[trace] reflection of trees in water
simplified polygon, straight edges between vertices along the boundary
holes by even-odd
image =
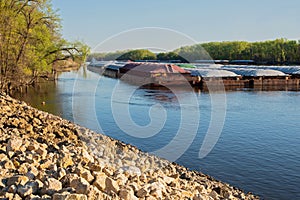
[[[39,84],[34,86],[30,86],[26,88],[26,92],[16,92],[12,94],[13,97],[22,101],[24,101],[29,105],[38,109],[57,115],[61,115],[61,108],[59,108],[59,102],[58,104],[59,99],[57,95],[57,91],[56,84],[54,81],[43,81],[45,82],[40,82]],[[45,104],[42,103],[45,102]]]

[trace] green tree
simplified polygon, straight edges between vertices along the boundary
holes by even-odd
[[[138,50],[133,50],[125,53],[116,59],[119,60],[133,60],[131,61],[140,60],[155,60],[157,55],[152,52],[148,50],[140,49]]]
[[[61,26],[59,17],[52,9],[50,0],[0,0],[0,7],[0,75],[1,89],[22,85],[31,84],[35,81],[38,76],[44,73],[51,72],[53,65],[61,60],[72,58],[76,58],[82,61],[85,59],[88,52],[88,47],[83,44],[78,42],[70,43],[62,39],[60,33]]]

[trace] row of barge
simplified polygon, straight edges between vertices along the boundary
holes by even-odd
[[[234,65],[206,64],[185,64],[138,62],[119,62],[113,61],[109,62],[103,61],[95,61],[88,64],[88,69],[94,72],[113,78],[118,78],[127,82],[145,85],[158,86],[183,85],[187,83],[202,89],[210,89],[221,84],[227,89],[242,88],[253,88],[276,89],[280,90],[284,89],[299,90],[300,84],[300,66],[268,66]]]

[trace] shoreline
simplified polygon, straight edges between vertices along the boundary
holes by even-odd
[[[195,200],[206,199],[260,199],[251,193],[246,194],[241,190],[199,172],[191,171],[184,167],[141,151],[135,147],[101,134],[97,133],[54,115],[32,108],[25,103],[0,93],[1,122],[0,127],[1,170],[0,175],[0,197],[8,199],[108,199],[191,199]]]

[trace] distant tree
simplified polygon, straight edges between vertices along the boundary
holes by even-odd
[[[174,51],[176,53],[185,58],[191,62],[197,60],[209,59],[220,60],[254,60],[259,63],[281,64],[288,63],[300,63],[300,47],[299,42],[291,40],[283,39],[275,39],[277,40],[250,43],[245,41],[218,42],[213,42],[201,44],[197,44],[192,46],[182,47]]]
[[[131,61],[140,60],[155,60],[157,55],[152,52],[148,50],[140,49],[138,50],[133,50],[125,53],[116,59],[119,60],[133,60]]]
[[[174,52],[168,52],[166,53],[161,53],[157,54],[157,59],[163,61],[178,60],[181,62],[186,63],[184,62],[188,62],[188,61],[176,53]]]

